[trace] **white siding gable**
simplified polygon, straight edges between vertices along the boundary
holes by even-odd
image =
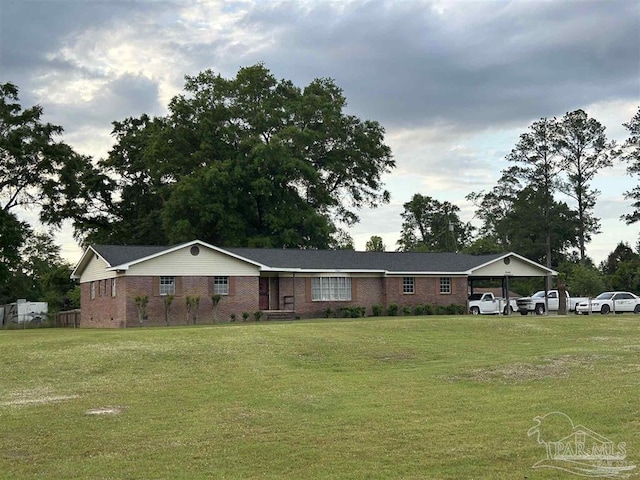
[[[100,257],[94,253],[80,276],[80,283],[84,283],[104,279],[116,277],[116,272],[106,270],[110,266]]]
[[[473,270],[472,275],[477,276],[544,276],[546,272],[545,270],[533,264],[525,262],[518,258],[511,256],[512,257],[507,257],[510,263],[506,264],[503,259],[499,259],[483,267]]]
[[[201,245],[198,246],[199,254],[195,256],[191,254],[191,245],[185,247],[172,252],[157,256],[130,266],[126,272],[126,276],[259,276],[259,268],[254,265],[224,254]]]

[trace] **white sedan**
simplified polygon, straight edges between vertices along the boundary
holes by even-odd
[[[627,312],[640,313],[640,297],[630,292],[604,292],[597,296],[596,298],[586,302],[580,302],[576,307],[576,313],[586,314],[595,313],[607,314],[611,312],[620,313]]]

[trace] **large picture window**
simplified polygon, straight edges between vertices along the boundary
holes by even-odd
[[[175,277],[161,276],[159,282],[159,295],[175,295]]]
[[[213,294],[228,295],[229,293],[229,277],[225,276],[215,276],[213,280]]]
[[[440,293],[443,294],[451,294],[451,278],[449,277],[441,277],[440,280]]]
[[[351,278],[347,277],[314,277],[311,282],[312,290],[312,301],[346,301],[351,300],[352,296],[351,291]]]

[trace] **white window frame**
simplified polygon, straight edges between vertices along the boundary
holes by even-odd
[[[313,277],[311,280],[311,287],[312,301],[351,301],[352,297],[352,283],[350,277]]]
[[[451,294],[452,292],[452,286],[451,277],[440,277],[440,294]]]
[[[213,281],[213,294],[225,295],[229,295],[229,276],[214,276]]]
[[[415,277],[403,277],[403,285],[402,283],[403,294],[408,295],[415,294]]]
[[[95,281],[91,281],[90,284],[90,297],[92,300],[96,298],[96,290]]]
[[[159,279],[159,295],[162,296],[171,295],[175,295],[175,287],[176,283],[175,281],[175,277],[171,276],[161,276]]]
[[[116,278],[112,278],[111,281],[111,297],[116,297]]]

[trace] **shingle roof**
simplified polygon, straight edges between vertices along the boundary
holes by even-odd
[[[171,247],[163,246],[133,246],[111,245],[92,245],[92,248],[112,266],[120,265],[144,258],[161,252],[166,250]]]
[[[279,249],[230,248],[225,250],[241,257],[249,259],[274,269],[287,269],[298,268],[306,270],[359,270],[401,272],[464,272],[501,257],[504,254],[480,255],[481,256],[451,253],[388,252],[366,252],[347,250],[313,250]]]
[[[333,270],[407,272],[464,272],[501,257],[504,254],[480,255],[472,255],[452,253],[416,252],[366,252],[347,250],[310,250],[288,249],[238,248],[226,248],[221,250],[262,265],[270,269],[281,270],[299,269],[306,270]],[[95,245],[91,247],[113,267],[158,254],[174,247],[170,246],[132,246],[110,245]]]

